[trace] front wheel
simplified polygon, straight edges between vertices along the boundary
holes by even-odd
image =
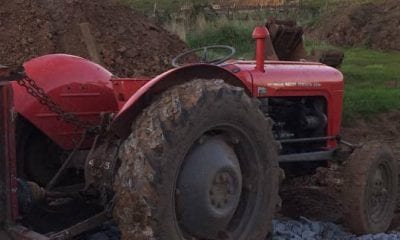
[[[121,165],[114,185],[117,198],[114,214],[122,234],[122,239],[153,239],[168,240],[191,239],[225,239],[262,240],[267,236],[278,200],[278,186],[279,182],[276,143],[273,139],[271,131],[271,121],[266,118],[259,109],[257,102],[247,96],[243,89],[229,85],[220,80],[203,80],[199,79],[173,87],[161,94],[137,117],[132,126],[132,132],[122,145],[120,153]]]
[[[393,218],[396,205],[398,182],[398,171],[397,164],[389,147],[374,143],[369,143],[358,149],[352,154],[345,168],[345,183],[343,193],[344,217],[346,225],[353,232],[357,234],[361,234],[378,233],[387,231]]]

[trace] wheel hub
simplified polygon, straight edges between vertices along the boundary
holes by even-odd
[[[215,239],[226,229],[235,212],[240,200],[242,184],[242,177],[239,162],[233,149],[221,138],[211,138],[195,146],[186,158],[177,182],[177,195],[176,200],[177,216],[181,226],[190,235],[198,238]]]
[[[229,203],[234,200],[235,200],[235,190],[234,183],[235,179],[227,172],[223,171],[218,173],[217,174],[213,181],[209,194],[210,201],[213,207],[217,209],[222,209],[222,210],[229,206]]]

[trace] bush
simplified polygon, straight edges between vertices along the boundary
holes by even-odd
[[[203,31],[199,31],[195,30],[187,35],[187,41],[190,47],[196,48],[208,45],[227,45],[235,47],[237,51],[237,58],[252,58],[254,54],[254,48],[255,44],[252,38],[252,28],[248,26],[242,25],[242,26],[237,23],[227,23],[220,25],[208,25]]]

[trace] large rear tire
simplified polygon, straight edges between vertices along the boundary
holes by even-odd
[[[121,165],[115,181],[116,201],[114,216],[118,223],[123,239],[153,239],[168,240],[191,239],[217,239],[258,240],[265,239],[270,229],[278,198],[279,170],[277,159],[277,145],[271,133],[271,121],[265,117],[258,107],[258,101],[251,99],[242,88],[231,86],[220,80],[203,80],[199,79],[170,88],[157,97],[132,124],[132,132],[122,145],[120,152]]]
[[[377,143],[369,143],[356,150],[351,156],[345,168],[345,183],[343,193],[344,217],[345,224],[353,233],[360,234],[380,233],[387,231],[393,218],[396,205],[398,182],[398,171],[397,164],[389,147],[385,145],[383,146]]]

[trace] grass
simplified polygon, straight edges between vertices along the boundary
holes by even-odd
[[[346,120],[351,119],[355,116],[359,116],[368,117],[374,114],[384,112],[400,110],[400,53],[396,52],[381,52],[363,48],[349,48],[345,50],[346,57],[341,69],[345,76],[346,89],[345,96],[345,108],[344,115]]]
[[[244,25],[242,25],[238,22],[231,22],[228,24],[212,24],[205,28],[201,31],[195,31],[187,35],[187,41],[191,48],[196,48],[208,45],[228,45],[236,48],[237,51],[236,58],[251,58],[254,54],[254,46],[253,41],[251,37],[252,29]]]
[[[366,118],[378,113],[400,110],[400,52],[382,52],[364,48],[343,48],[345,55],[345,59],[341,68],[345,78],[344,121],[348,122],[355,118],[361,117]],[[255,23],[246,24],[235,22],[230,22],[219,25],[212,25],[200,31],[190,33],[187,38],[188,44],[192,47],[197,47],[206,45],[223,44],[234,46],[238,51],[236,58],[252,58],[254,55],[254,43],[250,36]],[[326,44],[315,44],[307,43],[307,48],[333,48]]]

